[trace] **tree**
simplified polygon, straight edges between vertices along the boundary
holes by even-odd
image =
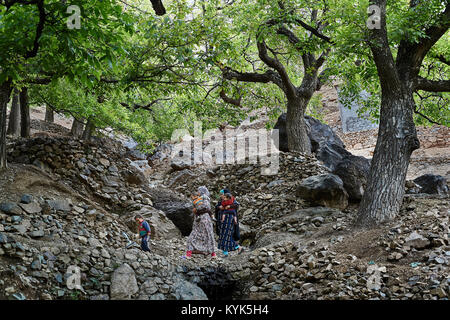
[[[365,1],[345,1],[340,3],[340,7],[334,9],[336,15],[341,17],[343,26],[340,30],[338,48],[341,52],[339,64],[342,78],[347,80],[347,85],[356,91],[365,86],[382,105],[375,112],[379,114],[379,132],[366,189],[360,205],[357,222],[358,226],[371,226],[394,218],[399,211],[403,199],[406,175],[412,152],[420,147],[414,121],[417,110],[416,101],[422,92],[450,92],[450,86],[448,62],[448,50],[443,52],[437,49],[442,46],[448,48],[448,31],[450,24],[450,5],[448,1],[433,0],[423,1],[419,0],[387,2],[386,0],[370,0],[369,4]],[[365,23],[371,21],[374,15],[379,15],[380,26],[370,29]],[[423,68],[431,63],[438,64],[441,72],[430,72]],[[369,20],[367,16],[368,5],[375,5],[369,11]],[[437,61],[436,56],[440,51],[441,61]],[[355,67],[356,58],[359,62]]]
[[[286,4],[282,1],[267,1],[263,3],[257,2],[242,2],[242,6],[251,7],[244,9],[238,6],[230,9],[228,19],[232,19],[234,37],[241,30],[246,30],[247,41],[242,41],[242,37],[236,37],[235,44],[212,43],[211,47],[218,51],[229,46],[239,46],[235,50],[244,55],[244,59],[217,52],[217,59],[224,79],[255,83],[273,83],[283,92],[287,107],[287,130],[289,150],[311,153],[311,147],[304,118],[306,109],[315,91],[319,90],[326,80],[328,70],[323,67],[332,46],[332,41],[324,33],[330,26],[328,21],[326,4],[303,1]],[[245,12],[261,12],[257,19],[245,15],[232,17],[240,8]],[[227,102],[239,106],[241,100],[226,95],[222,90],[219,95]],[[256,50],[257,58],[253,56],[252,50]],[[239,71],[239,69],[252,69],[252,71]],[[231,41],[225,38],[224,43]]]
[[[46,106],[45,117],[45,121],[48,122],[53,123],[54,121],[54,113],[53,109],[48,106]]]
[[[30,137],[31,124],[30,111],[28,95],[28,89],[29,88],[26,87],[22,88],[19,94],[20,107],[21,123],[21,137],[26,138]]]
[[[67,25],[67,7],[64,2],[53,0],[46,1],[42,0],[23,1],[19,0],[0,1],[0,107],[2,118],[0,122],[0,170],[6,168],[6,137],[4,133],[6,129],[6,121],[4,117],[11,92],[13,86],[26,87],[31,83],[47,83],[57,80],[60,76],[65,76],[71,79],[79,79],[86,85],[92,87],[99,78],[102,71],[114,65],[114,55],[122,53],[121,40],[125,32],[131,32],[129,16],[122,13],[122,8],[114,1],[97,1],[75,0],[70,4],[82,7],[83,21],[80,29],[71,30]],[[27,126],[25,122],[23,134],[29,136]]]
[[[9,101],[12,88],[10,80],[7,80],[0,85],[0,116],[0,170],[7,167],[6,156],[7,156],[6,151],[6,124],[7,110],[6,106]]]
[[[73,118],[73,122],[72,126],[71,131],[72,136],[76,138],[81,138],[81,137],[83,133],[84,127],[83,123],[78,120],[75,118]]]
[[[19,97],[16,90],[14,90],[11,106],[11,108],[8,126],[7,134],[9,135],[18,136],[20,133],[20,110]]]

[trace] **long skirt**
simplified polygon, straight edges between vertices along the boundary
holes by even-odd
[[[200,219],[194,218],[193,227],[192,231],[188,238],[187,243],[187,251],[194,251],[203,253],[208,254],[215,252],[215,245],[214,230],[213,223],[209,214],[206,213],[199,216]]]
[[[231,214],[225,214],[225,218],[223,222],[221,222],[221,223],[218,248],[224,251],[232,251],[236,250],[237,245],[233,238],[234,228],[235,227],[234,220],[234,216]]]

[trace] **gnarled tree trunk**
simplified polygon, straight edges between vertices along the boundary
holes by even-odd
[[[6,127],[7,105],[9,101],[12,89],[11,85],[11,81],[7,80],[7,81],[0,85],[0,170],[6,169],[7,167],[6,139],[6,133],[7,129]]]
[[[19,96],[20,100],[21,125],[21,137],[26,138],[30,137],[30,124],[31,122],[30,117],[30,113],[28,97],[28,90],[25,86],[21,91]]]
[[[86,125],[85,129],[82,136],[82,140],[89,141],[91,140],[92,134],[95,129],[95,126],[93,121],[91,120],[93,119],[88,119],[88,121]]]
[[[15,90],[13,94],[11,109],[8,126],[7,134],[9,135],[18,136],[20,133],[20,110],[19,97],[17,91]]]
[[[53,109],[52,109],[48,106],[46,106],[45,121],[48,122],[53,123],[54,121],[54,113]]]
[[[360,205],[357,226],[371,226],[392,219],[398,214],[403,199],[407,170],[412,152],[420,147],[413,119],[413,113],[416,108],[413,95],[418,90],[437,92],[450,92],[450,80],[439,81],[423,78],[419,74],[424,58],[437,41],[447,32],[450,26],[450,3],[447,4],[445,11],[441,12],[436,24],[428,26],[425,30],[422,37],[413,41],[405,37],[398,46],[395,60],[391,51],[386,24],[386,0],[371,0],[370,3],[376,5],[380,8],[381,22],[380,28],[371,30],[371,39],[369,43],[377,70],[381,87],[381,103],[379,133],[368,179],[367,186]],[[411,0],[410,5],[411,11],[420,2]]]
[[[84,128],[84,124],[80,121],[79,121],[75,118],[74,118],[72,126],[71,131],[72,136],[76,138],[80,138],[82,136]]]
[[[366,189],[360,205],[357,223],[360,226],[372,226],[393,219],[399,211],[401,206],[404,194],[406,176],[411,155],[414,150],[419,148],[420,144],[417,136],[413,118],[414,103],[412,95],[404,97],[394,93],[391,96],[384,92],[382,100],[378,138],[371,166]]]
[[[295,151],[302,152],[307,154],[311,154],[311,145],[310,140],[307,134],[307,130],[305,121],[304,116],[305,112],[309,99],[302,97],[297,97],[296,99],[292,99],[288,101],[287,109],[286,124],[286,128],[288,139],[288,146],[290,151]]]

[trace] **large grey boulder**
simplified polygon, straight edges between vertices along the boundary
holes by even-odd
[[[54,200],[47,200],[46,202],[47,204],[50,208],[51,209],[55,211],[70,212],[71,210],[71,206],[68,200],[62,199],[58,199]]]
[[[352,154],[339,145],[334,143],[325,141],[321,141],[316,152],[316,158],[322,162],[330,171],[334,171],[337,166],[339,162],[341,162],[344,158],[352,156]]]
[[[13,215],[21,215],[23,212],[21,208],[15,203],[7,202],[3,203],[0,203],[0,211],[12,216]]]
[[[130,166],[126,171],[122,173],[122,175],[127,183],[130,184],[139,186],[148,184],[148,181],[142,171],[132,166]]]
[[[157,147],[154,151],[149,157],[149,161],[150,161],[153,163],[158,161],[162,161],[170,157],[173,149],[173,145],[169,144],[161,144],[161,145]]]
[[[204,291],[201,288],[194,284],[183,279],[179,279],[173,286],[174,293],[177,300],[208,300],[208,298]]]
[[[312,152],[317,152],[320,142],[325,141],[335,144],[343,148],[345,148],[344,144],[337,134],[333,131],[331,127],[314,118],[310,116],[305,116],[305,120],[307,125],[308,133],[311,143],[312,148]]]
[[[173,223],[180,231],[183,236],[187,236],[191,233],[192,229],[193,221],[194,217],[192,211],[192,202],[182,195],[173,191],[161,188],[157,188],[153,194],[152,192],[152,197],[153,203],[155,208],[164,212],[164,213]]]
[[[331,174],[324,174],[320,175],[312,176],[303,180],[297,189],[297,196],[308,201],[312,204],[322,206],[340,209],[345,209],[348,204],[348,195],[344,188],[342,180],[338,176]]]
[[[308,136],[310,140],[311,144],[311,152],[317,152],[320,142],[324,141],[329,143],[333,143],[345,149],[345,146],[341,139],[337,136],[329,126],[310,116],[305,116],[305,121],[307,129]],[[279,129],[279,150],[285,152],[289,152],[288,143],[288,139],[286,127],[286,120],[287,114],[283,113],[278,119],[273,129]]]
[[[133,218],[137,215],[142,215],[145,220],[149,223],[151,230],[151,238],[156,240],[161,239],[168,239],[181,238],[181,232],[167,216],[161,211],[149,206],[145,206],[139,210],[131,212],[123,217],[125,221],[124,221],[130,229],[133,232],[137,233],[137,224]]]
[[[421,188],[419,192],[421,193],[434,194],[447,194],[448,192],[448,188],[446,178],[442,177],[444,176],[429,174],[425,174],[413,180],[416,184],[420,186]]]
[[[332,173],[340,177],[344,184],[345,189],[349,195],[349,200],[361,200],[365,190],[367,182],[367,178],[369,174],[370,166],[370,160],[363,157],[350,155],[343,158],[336,166]]]
[[[131,299],[132,296],[137,293],[139,289],[138,287],[136,278],[134,270],[127,264],[125,263],[115,270],[111,277],[110,296],[111,300],[124,300]]]

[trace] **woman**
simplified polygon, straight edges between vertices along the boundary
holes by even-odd
[[[195,216],[192,231],[187,240],[187,250],[186,255],[181,258],[191,258],[193,252],[207,254],[211,254],[211,257],[216,258],[215,249],[215,241],[214,236],[213,223],[210,215],[211,213],[209,193],[208,189],[204,185],[198,188],[197,193],[193,194],[192,197],[194,207],[193,211]]]
[[[237,219],[237,210],[239,205],[235,199],[230,193],[225,193],[221,204],[218,208],[221,215],[220,222],[221,220],[220,227],[219,243],[218,248],[222,250],[225,257],[229,256],[228,255],[229,251],[233,251],[238,250],[238,254],[242,253],[242,248],[238,245],[234,239],[234,234],[235,228],[238,222]],[[227,198],[230,202],[225,202]]]

